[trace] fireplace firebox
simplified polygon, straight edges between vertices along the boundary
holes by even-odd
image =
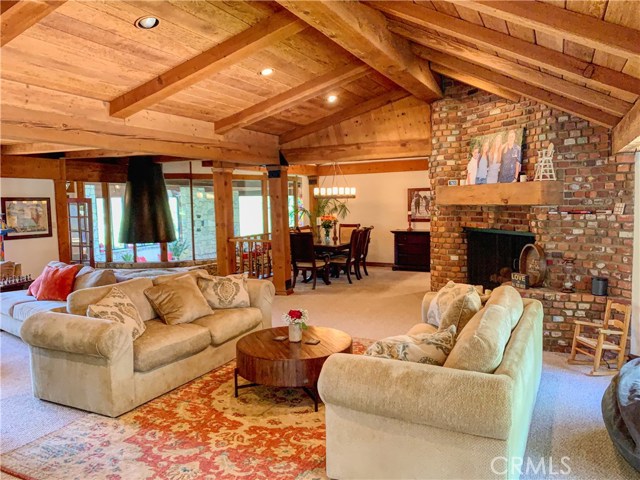
[[[486,288],[494,289],[503,283],[511,281],[511,273],[519,271],[519,257],[524,246],[535,241],[535,237],[533,233],[488,229],[466,228],[468,250],[467,254],[469,283],[473,285],[482,285]]]

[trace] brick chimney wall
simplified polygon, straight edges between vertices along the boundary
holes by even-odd
[[[632,263],[634,166],[633,155],[611,156],[611,130],[531,100],[524,100],[516,103],[445,78],[445,98],[432,104],[432,124],[433,146],[430,164],[431,187],[435,197],[436,186],[445,186],[450,179],[459,180],[465,178],[469,154],[468,149],[470,138],[511,128],[526,128],[523,148],[523,169],[531,180],[538,150],[554,142],[554,164],[558,180],[564,182],[564,204],[557,206],[511,207],[503,206],[432,206],[431,239],[431,283],[433,291],[440,288],[449,280],[467,283],[467,243],[463,227],[485,228],[531,232],[545,251],[549,270],[543,288],[522,290],[523,296],[540,299],[545,305],[545,349],[568,352],[574,328],[573,319],[601,319],[607,297],[594,297],[591,293],[591,277],[602,276],[609,278],[609,296],[630,300]],[[562,258],[567,251],[575,254],[576,294],[560,293],[563,277]],[[626,203],[625,213],[562,214],[558,212],[558,206],[582,209],[613,210],[615,203]]]

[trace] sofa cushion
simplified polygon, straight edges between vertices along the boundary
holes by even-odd
[[[242,308],[250,306],[250,300],[247,285],[247,276],[243,274],[237,274],[224,277],[216,276],[204,276],[197,279],[198,286],[202,292],[210,306],[215,309]]]
[[[451,281],[440,289],[435,297],[430,304],[427,316],[427,322],[445,331],[451,325],[455,325],[458,334],[473,316],[482,307],[480,297],[475,287],[471,285],[463,284],[457,284]]]
[[[19,303],[15,305],[11,316],[16,320],[23,321],[33,314],[47,311],[66,312],[66,302],[60,301],[35,301],[33,302],[27,302]]]
[[[524,309],[524,304],[521,295],[516,289],[508,285],[497,287],[493,292],[492,292],[485,305],[499,305],[507,309],[509,317],[511,321],[511,329],[513,330],[522,316]]]
[[[167,282],[157,285],[145,290],[145,294],[162,320],[166,323],[171,325],[191,322],[196,319],[213,313],[206,300],[199,289],[193,276],[189,275],[185,275]]]
[[[187,270],[181,271],[177,273],[168,274],[164,274],[156,277],[152,279],[154,285],[159,285],[176,279],[186,275],[192,276],[196,278],[209,275],[207,271],[202,269],[195,269],[193,270]]]
[[[459,334],[455,345],[445,363],[444,367],[487,373],[493,373],[502,361],[505,348],[510,338],[511,332],[511,320],[507,309],[498,305],[489,305],[476,314]]]
[[[117,287],[113,287],[109,294],[96,303],[88,306],[86,314],[90,317],[95,318],[99,318],[121,323],[125,326],[130,333],[134,341],[141,336],[145,330],[145,324],[141,319],[137,310],[130,298]]]
[[[104,269],[95,270],[84,267],[77,275],[73,287],[73,291],[90,288],[108,285],[112,285],[116,283],[116,277],[112,270]]]
[[[253,329],[261,323],[262,319],[262,312],[257,308],[251,306],[246,308],[241,308],[217,310],[214,315],[210,315],[197,319],[193,323],[207,328],[210,332],[212,345],[218,346]]]
[[[430,324],[423,323],[419,323],[415,325],[407,332],[407,335],[415,335],[427,333],[434,333],[438,331],[438,329],[432,325]]]
[[[12,316],[14,306],[21,303],[31,302],[35,302],[37,300],[35,298],[27,293],[27,290],[18,290],[20,291],[2,292],[0,295],[0,312],[5,315]]]
[[[145,372],[177,361],[200,352],[209,346],[211,340],[209,331],[205,328],[192,324],[168,325],[158,320],[146,321],[146,331],[133,343],[134,357],[134,371]]]
[[[422,363],[433,365],[443,365],[455,343],[456,327],[452,324],[447,330],[443,330],[432,333],[423,333],[415,335],[402,335],[390,337],[377,341],[367,348],[365,355],[383,358]]]
[[[118,288],[131,299],[139,313],[142,320],[145,321],[158,318],[151,304],[144,294],[144,290],[153,286],[152,280],[146,278],[139,278],[117,284]],[[67,300],[67,309],[71,314],[85,316],[87,309],[90,304],[95,304],[107,295],[112,290],[113,286],[107,285],[108,286],[94,287],[76,291],[70,294]]]

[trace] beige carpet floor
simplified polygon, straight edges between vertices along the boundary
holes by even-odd
[[[568,366],[564,355],[545,352],[542,382],[531,427],[522,478],[529,480],[538,479],[640,479],[640,474],[631,469],[615,451],[609,439],[600,415],[600,399],[611,378],[606,377],[593,378],[585,375],[586,367]],[[420,320],[420,307],[422,296],[429,288],[429,273],[397,272],[382,268],[371,268],[370,276],[349,286],[344,276],[332,280],[332,285],[324,285],[321,281],[313,292],[310,285],[298,283],[295,294],[285,297],[276,297],[273,311],[274,325],[282,325],[281,314],[292,308],[304,308],[309,310],[311,324],[340,328],[355,337],[376,338],[403,333]],[[65,426],[87,414],[80,411],[37,400],[31,397],[27,347],[18,339],[2,331],[0,338],[0,453],[9,451]]]

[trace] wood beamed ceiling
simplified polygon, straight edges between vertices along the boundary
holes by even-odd
[[[3,0],[0,12],[2,57],[0,74],[2,158],[66,159],[70,162],[153,155],[160,161],[209,160],[249,166],[277,163],[280,149],[292,164],[320,164],[334,161],[355,162],[429,156],[428,125],[408,128],[398,119],[411,110],[416,118],[428,116],[428,104],[442,97],[440,76],[446,76],[513,101],[529,98],[613,129],[613,151],[627,151],[640,146],[640,2],[605,0],[571,1],[567,0],[489,1],[484,0],[327,2],[289,0],[224,2],[220,1],[68,0]],[[134,27],[137,19],[146,15],[160,18],[159,26],[149,31]],[[259,74],[266,67],[274,69],[270,76]],[[337,96],[337,102],[328,103],[327,95]]]

